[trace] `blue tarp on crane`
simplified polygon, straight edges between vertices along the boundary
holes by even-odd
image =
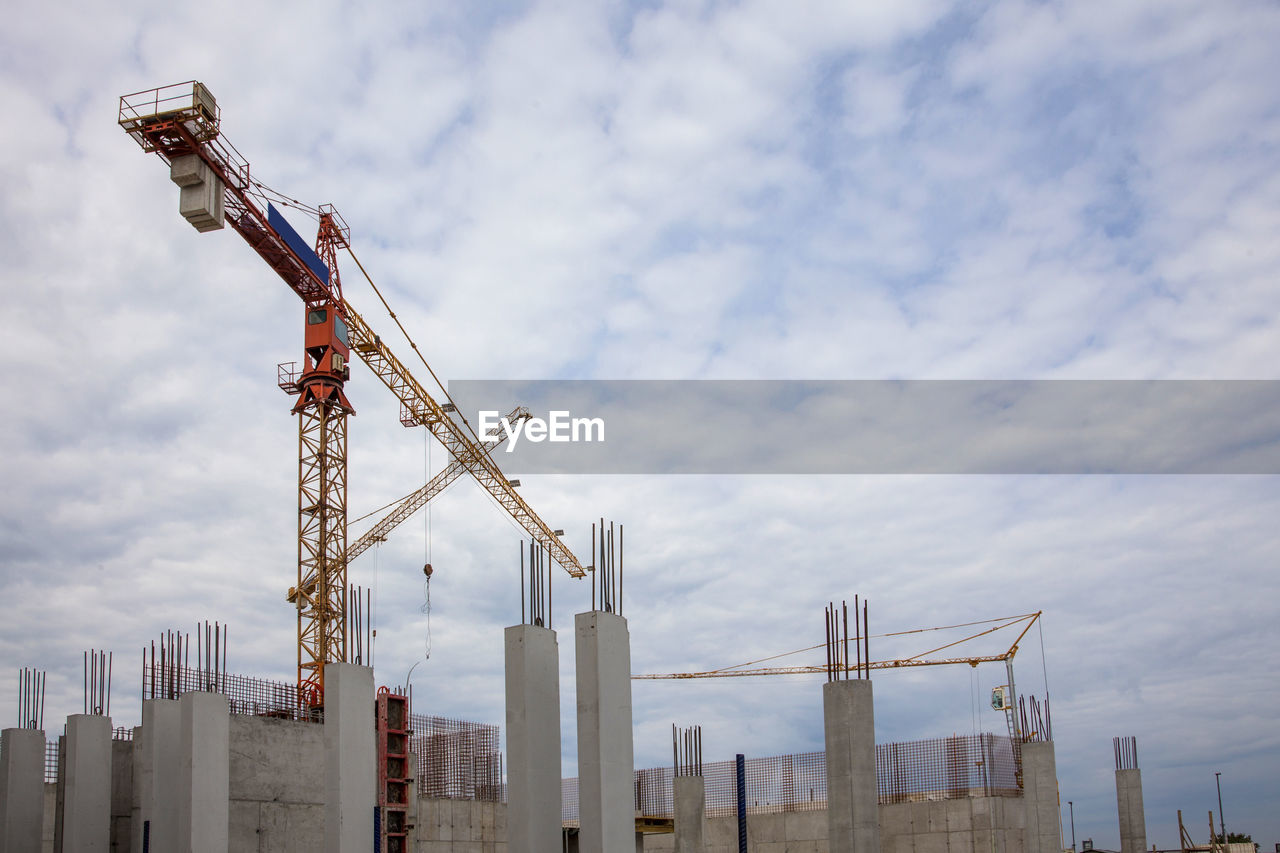
[[[313,271],[323,284],[328,285],[330,273],[328,268],[311,247],[294,229],[284,217],[272,204],[268,203],[268,224],[283,238],[286,243],[309,268]]]

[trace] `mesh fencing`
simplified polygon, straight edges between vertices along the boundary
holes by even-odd
[[[876,747],[877,778],[881,803],[896,803],[927,799],[953,799],[977,796],[1019,796],[1017,769],[1019,751],[1009,737],[986,734],[977,736],[959,736],[902,743],[881,744]]]
[[[876,745],[876,763],[879,803],[891,803],[987,796],[1016,797],[1021,795],[1017,779],[1017,752],[1009,737],[987,734]],[[825,752],[815,752],[750,759],[744,760],[747,813],[756,814],[826,809],[827,799]],[[637,770],[634,776],[635,809],[638,815],[661,818],[673,817],[672,767]],[[736,768],[734,760],[703,763],[707,817],[720,817],[736,815]],[[578,778],[562,780],[562,820],[569,825],[579,824]]]
[[[411,714],[411,749],[418,757],[419,795],[425,797],[500,802],[505,800],[505,787],[502,782],[502,754],[500,748],[498,726],[434,716]]]
[[[212,677],[202,669],[166,663],[143,667],[142,694],[144,699],[152,697],[176,698],[188,692],[211,691],[222,693],[228,697],[231,713],[320,723],[324,719],[320,711],[307,707],[299,700],[298,686],[293,683],[274,681],[233,674],[218,674]]]
[[[56,783],[58,779],[59,757],[59,744],[57,739],[46,741],[44,761],[44,778],[46,783]]]

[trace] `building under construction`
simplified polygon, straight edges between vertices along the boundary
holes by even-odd
[[[279,366],[279,386],[293,397],[298,424],[297,574],[285,597],[297,610],[296,680],[280,683],[227,673],[224,626],[166,635],[143,652],[141,725],[115,729],[110,716],[111,657],[85,653],[85,712],[67,717],[63,733],[50,741],[46,732],[63,727],[43,718],[42,674],[23,674],[18,727],[4,730],[0,751],[0,853],[108,851],[257,851],[533,853],[665,850],[694,853],[740,850],[857,853],[1062,853],[1053,741],[1046,708],[1018,700],[1008,654],[1009,677],[998,699],[1009,723],[1006,733],[875,744],[872,673],[887,667],[981,662],[979,658],[872,661],[865,602],[826,611],[825,665],[799,669],[827,676],[812,698],[823,706],[825,750],[806,754],[703,761],[700,729],[673,730],[671,767],[634,768],[630,634],[624,612],[624,531],[601,518],[592,528],[591,559],[584,565],[518,492],[444,389],[429,390],[343,295],[338,259],[345,254],[365,278],[346,223],[332,206],[308,207],[263,185],[223,132],[218,102],[203,84],[190,82],[121,97],[118,124],[142,149],[159,157],[178,189],[179,213],[201,233],[231,227],[302,301],[303,361]],[[473,477],[530,538],[520,555],[521,620],[505,630],[506,754],[495,723],[457,721],[416,713],[406,692],[376,685],[366,659],[368,620],[360,594],[347,583],[347,563],[463,475]],[[391,506],[363,538],[347,541],[347,419],[355,412],[346,391],[352,358],[362,360],[399,402],[403,425],[427,430],[449,452],[449,467]],[[573,616],[578,767],[572,779],[562,773],[558,636],[552,625],[552,574],[591,578],[592,608]],[[1147,848],[1135,745],[1117,751],[1118,811],[1125,853]],[[279,208],[299,209],[319,224],[314,242],[302,238]],[[435,376],[402,325],[425,375]]]

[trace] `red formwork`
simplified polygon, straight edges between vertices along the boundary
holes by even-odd
[[[410,719],[408,698],[382,687],[378,691],[376,708],[378,763],[378,805],[381,812],[381,850],[387,853],[408,853],[410,785],[411,771],[409,759]]]

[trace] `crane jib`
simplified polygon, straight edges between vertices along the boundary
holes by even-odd
[[[272,204],[268,202],[268,223],[295,253],[311,270],[318,277],[322,284],[329,285],[330,271],[305,239],[301,237],[285,218]]]

